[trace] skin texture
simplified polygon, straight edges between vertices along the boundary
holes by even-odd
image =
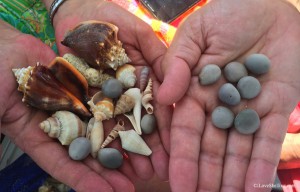
[[[285,134],[289,115],[296,105],[300,94],[299,75],[300,67],[299,63],[300,57],[299,53],[300,17],[296,9],[285,1],[275,0],[212,0],[211,2],[187,18],[180,26],[171,45],[162,62],[162,69],[164,73],[163,82],[157,95],[157,100],[164,104],[170,104],[176,102],[171,125],[170,172],[170,182],[173,192],[188,191],[269,191],[269,188],[254,188],[254,184],[272,184],[280,156],[281,147]],[[225,82],[224,77],[212,86],[200,86],[197,77],[201,68],[208,63],[216,63],[222,68],[228,63],[235,60],[243,62],[245,57],[253,53],[263,53],[269,57],[272,64],[270,72],[258,78],[262,86],[262,91],[258,97],[248,101],[242,100],[241,104],[233,108],[235,113],[247,107],[257,111],[261,119],[261,128],[253,135],[240,135],[233,129],[226,131],[214,128],[211,122],[211,111],[221,103],[217,98],[217,90]]]

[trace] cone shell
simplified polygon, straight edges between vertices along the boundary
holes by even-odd
[[[137,78],[135,74],[135,67],[131,65],[127,64],[125,64],[117,69],[116,74],[116,78],[122,83],[125,88],[129,88],[134,87],[134,86],[136,82]]]
[[[88,103],[93,114],[96,120],[102,121],[105,120],[109,119],[113,117],[114,107],[112,99],[103,96],[103,95],[101,91],[100,91],[96,93]]]
[[[140,123],[141,121],[141,109],[142,103],[141,105],[142,98],[142,94],[141,96],[140,89],[138,88],[130,88],[123,94],[132,97],[134,99],[135,103],[133,110],[133,113],[136,124],[136,126],[133,126],[136,128],[136,132],[140,135],[142,134],[141,129]]]
[[[140,90],[143,91],[145,90],[143,89],[145,89],[148,82],[149,77],[150,69],[148,66],[144,66],[141,71],[140,74]]]
[[[112,76],[104,73],[103,70],[92,68],[82,59],[72,54],[68,53],[63,56],[63,58],[64,58],[70,63],[85,77],[87,81],[89,86],[96,87],[101,87],[104,82],[109,79],[113,78]]]
[[[96,120],[95,118],[91,118],[88,124],[88,126],[87,131],[88,129],[87,138],[90,140],[91,144],[91,154],[95,159],[99,150],[104,140],[104,130],[102,121]]]
[[[122,94],[116,104],[114,114],[114,116],[126,113],[132,110],[135,105],[135,101],[134,98],[128,95],[123,94],[123,96]]]
[[[12,69],[19,83],[19,90],[23,92],[23,97],[22,101],[34,107],[44,110],[52,111],[65,110],[72,111],[81,115],[90,116],[90,113],[87,108],[83,105],[82,101],[78,98],[57,79],[51,71],[50,69],[42,65],[39,64],[34,67],[31,67],[19,69]],[[85,97],[85,94],[78,93],[81,91],[77,91],[79,97]],[[79,87],[82,85],[81,83]]]
[[[117,132],[121,131],[125,131],[124,122],[125,121],[120,120],[114,127],[105,140],[101,146],[101,148],[103,148],[107,146],[109,144],[119,136],[119,133]]]
[[[119,135],[121,139],[122,147],[124,149],[131,152],[147,156],[151,155],[152,151],[151,150],[145,142],[133,129],[126,131],[119,131]]]
[[[65,38],[61,43],[66,46],[71,48],[72,50],[76,52],[78,56],[84,59],[87,63],[93,67],[98,68],[111,68],[115,70],[120,66],[126,63],[130,62],[130,60],[122,47],[122,43],[118,40],[117,35],[118,31],[118,27],[110,23],[98,21],[91,20],[91,21],[82,22],[72,30],[66,34]]]
[[[144,92],[143,91],[142,100],[142,104],[148,114],[152,114],[153,112],[153,107],[151,103],[150,102],[152,99],[153,101],[152,86],[152,80],[150,77],[146,88]]]
[[[87,125],[76,115],[74,113],[67,111],[57,111],[57,112],[47,119],[39,124],[40,128],[52,138],[56,138],[60,141],[62,145],[68,145],[75,139],[79,137],[85,136],[86,132]]]

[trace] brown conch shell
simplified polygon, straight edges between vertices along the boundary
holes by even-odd
[[[102,142],[101,148],[104,148],[105,147],[119,136],[118,132],[121,131],[125,131],[124,122],[125,121],[119,120],[117,124],[114,127],[107,137],[103,143]]]
[[[137,78],[135,74],[135,67],[129,64],[125,64],[117,69],[116,74],[116,79],[117,79],[122,83],[125,88],[129,88],[134,87],[134,86],[136,82]]]
[[[145,88],[148,82],[149,75],[150,71],[150,68],[148,66],[144,66],[141,71],[140,74],[140,90],[143,91],[144,91]]]
[[[92,112],[96,120],[101,121],[109,119],[113,117],[114,107],[112,99],[103,96],[103,95],[101,91],[98,91],[87,104],[89,105]]]
[[[112,76],[105,73],[100,69],[91,68],[84,60],[72,54],[68,53],[63,56],[64,60],[65,59],[73,65],[86,79],[89,85],[93,87],[101,87],[104,82],[109,79],[113,78]]]
[[[152,99],[153,101],[152,86],[152,80],[150,77],[146,88],[142,95],[142,104],[148,114],[152,114],[153,112],[153,107],[151,103],[150,102]]]
[[[61,43],[66,46],[71,48],[72,50],[76,52],[78,56],[84,59],[87,63],[93,67],[98,68],[111,68],[115,70],[120,66],[126,63],[130,62],[130,60],[122,47],[122,43],[118,40],[117,35],[118,31],[118,27],[110,23],[99,21],[90,20],[80,23],[74,29],[67,33],[64,39]]]
[[[90,113],[79,98],[78,98],[56,78],[49,68],[39,64],[35,65],[37,66],[18,69],[13,69],[14,74],[19,84],[18,90],[23,91],[23,97],[22,101],[34,107],[44,110],[52,111],[65,110],[72,111],[81,115],[90,116]],[[84,97],[83,95],[79,97]]]
[[[72,141],[78,137],[80,137],[85,136],[86,132],[87,125],[76,115],[74,113],[67,111],[57,111],[57,112],[39,124],[40,128],[52,138],[56,138],[60,141],[62,145],[69,145]]]
[[[132,110],[135,104],[135,102],[134,98],[128,95],[123,94],[123,96],[122,94],[116,103],[114,114],[114,116],[126,113]]]
[[[91,154],[94,158],[97,156],[97,152],[98,152],[104,140],[104,130],[102,121],[96,120],[94,119],[96,118],[91,118],[89,121],[87,128],[87,133],[86,137],[90,140],[91,144]]]

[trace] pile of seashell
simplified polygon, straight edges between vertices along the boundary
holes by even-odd
[[[23,102],[39,109],[52,112],[52,116],[40,123],[40,128],[52,138],[56,138],[64,145],[69,145],[69,156],[75,160],[83,160],[90,154],[95,158],[105,167],[114,169],[120,167],[123,162],[123,155],[119,150],[108,147],[116,138],[120,136],[122,148],[127,151],[149,156],[152,152],[140,135],[144,132],[146,134],[151,134],[156,126],[156,119],[153,114],[154,110],[151,103],[153,99],[152,90],[152,81],[149,77],[150,70],[147,66],[140,71],[139,88],[135,87],[137,83],[137,77],[135,73],[136,68],[129,64],[131,62],[117,37],[118,30],[117,26],[106,22],[96,21],[85,21],[66,34],[62,44],[72,49],[78,56],[71,54],[66,54],[62,57],[57,57],[47,66],[39,64],[25,68],[12,69],[19,85],[17,89],[23,93]],[[105,139],[103,122],[112,118],[116,120],[116,124]],[[122,115],[128,118],[134,130],[129,128],[122,119],[117,117]],[[98,89],[96,93],[90,96],[90,92],[94,88]]]

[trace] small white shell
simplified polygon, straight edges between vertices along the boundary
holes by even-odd
[[[112,99],[103,96],[103,95],[101,91],[99,91],[93,96],[91,100],[86,103],[90,106],[90,109],[92,112],[96,120],[102,121],[105,120],[109,119],[113,117],[114,107]]]
[[[123,96],[122,94],[116,104],[114,114],[114,116],[126,113],[132,110],[135,104],[135,99],[130,96],[123,94]]]
[[[133,129],[126,131],[119,131],[119,135],[121,139],[122,147],[124,149],[131,152],[147,156],[151,155],[152,151],[151,150],[145,142]]]
[[[153,114],[153,106],[150,102],[152,99],[153,101],[152,86],[152,80],[150,77],[146,88],[144,92],[143,91],[142,100],[142,104],[148,114]]]
[[[88,129],[87,138],[90,140],[91,144],[91,155],[95,158],[96,158],[98,151],[99,151],[104,140],[104,131],[102,121],[96,120],[94,119],[96,118],[91,118],[88,124]]]
[[[101,148],[104,148],[105,147],[119,136],[119,133],[117,132],[121,131],[125,131],[124,122],[125,121],[120,120],[114,127],[107,137],[106,138],[104,142],[102,143]]]
[[[145,88],[147,84],[150,71],[150,68],[146,66],[144,66],[141,71],[140,74],[140,90],[143,91],[144,91]]]
[[[30,77],[30,74],[34,67],[30,66],[26,67],[28,68],[12,69],[12,70],[16,78],[19,85],[18,88],[18,90],[23,92],[25,91],[25,87],[27,82]]]
[[[134,87],[134,86],[136,82],[137,78],[135,74],[135,67],[131,66],[133,65],[125,64],[117,69],[116,74],[116,78],[122,83],[125,88],[129,88]]]
[[[141,109],[142,103],[141,105],[142,100],[142,96],[139,88],[130,88],[123,94],[130,96],[135,99],[135,104],[133,109],[133,113],[136,124],[136,132],[140,135],[142,134],[141,129],[141,124],[140,126],[141,120]]]

